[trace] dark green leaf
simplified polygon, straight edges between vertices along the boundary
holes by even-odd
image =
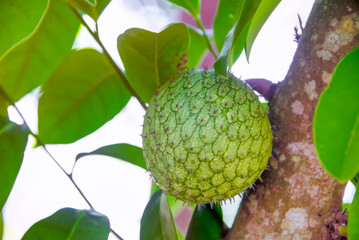
[[[169,1],[181,7],[182,7],[187,10],[194,16],[199,16],[200,12],[200,0],[167,0]]]
[[[250,25],[247,36],[246,45],[245,47],[247,60],[249,60],[249,57],[252,46],[260,30],[269,17],[270,15],[280,2],[282,0],[267,0],[261,2],[254,16],[253,17],[252,23]]]
[[[188,52],[188,68],[191,69],[193,68],[196,69],[200,63],[201,60],[207,48],[206,46],[206,42],[204,36],[200,34],[196,31],[191,28],[189,28],[190,40],[190,46]]]
[[[90,3],[89,1],[85,0],[66,0],[67,3],[74,8],[79,10],[84,13],[90,16],[93,20],[97,21],[99,17],[103,11],[110,1],[111,0],[97,0],[96,3],[97,4]]]
[[[245,39],[248,32],[246,29],[246,25],[250,24],[251,20],[257,9],[261,1],[262,0],[244,0],[237,22],[234,29],[228,34],[221,51],[218,59],[214,64],[214,68],[217,73],[224,76],[228,75],[227,71],[227,67],[232,65],[234,63],[233,50],[235,46],[238,39],[242,39],[241,43]],[[243,43],[236,46],[236,54],[234,54],[239,56],[240,52],[241,53],[244,46]]]
[[[189,43],[189,35],[187,26],[181,22],[168,27],[159,33],[151,32],[143,29],[133,28],[126,31],[118,37],[118,50],[126,71],[127,76],[131,85],[145,102],[149,102],[152,97],[158,90],[158,86],[162,85],[168,80],[179,72],[184,70],[186,66],[185,57],[188,51]]]
[[[52,215],[36,223],[27,231],[22,239],[27,240],[41,239],[44,240],[84,240],[82,239],[91,240],[107,240],[110,232],[110,224],[108,218],[104,215],[92,210],[80,210],[69,208],[63,208]]]
[[[46,144],[71,143],[93,132],[115,116],[128,102],[130,95],[123,85],[120,79],[112,66],[104,55],[92,49],[85,49],[78,51],[74,50],[70,53],[53,73],[42,89],[44,93],[39,100],[39,138]]]
[[[141,148],[128,144],[113,144],[115,145],[110,145],[102,147],[93,151],[89,153],[81,153],[77,155],[76,160],[76,161],[85,156],[94,155],[102,155],[116,158],[133,164],[143,168],[147,170],[146,165],[142,158],[143,158],[143,154],[142,153]]]
[[[212,210],[209,204],[204,205],[206,206],[200,208],[200,209],[196,208],[193,214],[187,233],[186,240],[221,240],[221,234],[223,226],[222,213],[222,208],[218,205],[214,205]]]
[[[1,24],[0,33],[1,38],[0,39],[0,57],[10,48],[17,43],[22,40],[34,31],[38,24],[46,9],[48,4],[48,0],[34,0],[30,1],[16,0],[4,0],[0,2],[0,20]]]
[[[359,57],[359,46],[342,59],[334,70],[331,81],[319,99],[315,114],[313,123],[314,129],[314,141],[321,163],[328,173],[342,183],[352,179],[359,171],[359,78],[359,71],[358,67]]]
[[[356,192],[353,201],[351,205],[348,222],[348,239],[351,240],[359,239],[359,196],[359,192],[357,187]]]
[[[166,195],[161,191],[163,190],[158,190],[151,198],[147,205],[145,209],[141,220],[140,239],[143,240],[173,240],[171,239],[177,240],[177,235],[175,226],[170,209],[167,202]]]
[[[238,19],[242,8],[242,6],[245,0],[220,0],[219,3],[218,8],[214,22],[213,26],[214,38],[218,51],[221,51],[222,48],[227,35],[234,25]]]
[[[16,125],[15,123],[9,122],[2,117],[0,117],[1,121],[0,122],[0,184],[0,210],[1,210],[7,199],[9,195],[21,166],[24,155],[24,151],[27,143],[28,136],[28,132],[25,127]]]
[[[0,84],[13,101],[16,101],[47,80],[52,72],[66,55],[70,52],[79,26],[79,22],[71,10],[63,0],[51,0],[49,7],[45,14],[40,24],[31,36],[9,51],[0,59]]]

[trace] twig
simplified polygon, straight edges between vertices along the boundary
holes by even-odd
[[[195,19],[196,23],[198,26],[202,31],[204,35],[207,46],[214,58],[217,59],[218,57],[214,50],[215,49],[213,49],[207,34],[206,33],[206,32],[202,23],[199,16],[197,16],[193,15],[194,19]]]
[[[23,121],[29,132],[36,140],[38,143],[44,150],[54,162],[68,178],[72,183],[75,187],[79,193],[91,209],[95,210],[93,206],[89,201],[76,183],[73,179],[72,177],[72,173],[68,174],[65,170],[54,157],[48,150],[42,142],[37,134],[34,133],[30,128],[26,120],[20,111],[17,107],[14,102],[7,94],[4,89],[0,86],[0,95],[4,97],[7,102],[14,107],[16,111],[19,115]],[[110,230],[118,239],[123,240],[111,227]]]
[[[99,37],[97,23],[96,21],[96,30],[94,33],[89,26],[84,20],[77,10],[73,8],[73,7],[69,5],[69,6],[72,10],[81,23],[88,31],[96,41],[102,49],[104,54],[107,58],[110,63],[114,68],[116,72],[120,77],[124,85],[130,92],[139,102],[146,111],[147,108],[145,104],[145,103],[136,92],[129,83],[126,77],[122,71],[117,65],[104,46]]]

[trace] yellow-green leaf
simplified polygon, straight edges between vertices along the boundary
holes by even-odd
[[[0,84],[11,99],[16,101],[46,81],[52,72],[66,55],[70,52],[79,26],[79,22],[67,4],[62,0],[49,0],[49,6],[40,24],[32,35],[13,48],[1,57],[0,62]]]
[[[2,0],[0,3],[0,20],[1,24],[0,31],[0,57],[10,48],[14,45],[22,40],[33,32],[39,23],[48,5],[48,0],[34,0],[30,1],[16,0]]]
[[[171,25],[159,33],[151,32],[143,29],[133,28],[126,31],[118,37],[118,50],[126,71],[126,75],[131,85],[134,89],[145,102],[149,102],[152,97],[165,82],[182,71],[186,69],[186,56],[188,52],[189,42],[189,34],[186,25],[181,23]]]
[[[123,85],[119,77],[112,66],[104,55],[93,49],[85,49],[80,51],[74,50],[70,53],[53,73],[49,79],[42,88],[43,94],[39,100],[39,136],[44,144],[48,144],[71,143],[91,133],[96,130],[119,113],[129,100],[130,95]]]

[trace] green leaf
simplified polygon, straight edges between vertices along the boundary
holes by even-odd
[[[200,63],[203,56],[207,49],[206,45],[206,41],[203,35],[200,34],[196,31],[191,28],[189,28],[190,40],[190,46],[188,52],[188,68],[191,69],[193,68],[196,69]]]
[[[217,12],[215,17],[213,26],[214,40],[216,44],[218,50],[221,51],[222,48],[227,35],[232,28],[235,24],[239,17],[242,7],[243,4],[245,0],[220,0],[219,3]]]
[[[72,7],[79,10],[83,13],[89,15],[92,19],[96,21],[98,17],[97,11],[96,10],[96,6],[92,4],[86,0],[66,0],[67,3]]]
[[[119,113],[129,100],[130,95],[123,85],[115,70],[104,55],[92,49],[86,49],[78,51],[73,50],[64,60],[53,73],[42,89],[44,93],[39,100],[39,136],[44,144],[48,144],[71,143],[91,133],[96,130]]]
[[[59,210],[52,215],[34,224],[25,234],[22,239],[27,240],[41,239],[44,240],[80,240],[84,239],[89,240],[107,240],[110,232],[110,224],[108,218],[104,215],[93,210],[80,210],[69,208],[64,208]]]
[[[359,187],[359,173],[357,173],[355,177],[352,179],[351,180],[351,181],[357,189],[358,185]]]
[[[158,190],[151,198],[147,205],[145,209],[141,220],[140,237],[141,240],[173,240],[171,239],[177,240],[177,235],[175,226],[170,209],[167,202],[166,195],[161,191],[163,190]]]
[[[224,76],[228,75],[227,71],[227,67],[232,65],[234,63],[233,50],[235,47],[238,39],[242,39],[241,43],[245,38],[248,32],[246,26],[250,24],[251,20],[257,9],[261,1],[262,0],[244,0],[237,22],[234,29],[228,34],[221,51],[218,59],[214,64],[214,68],[217,73]],[[236,55],[240,56],[239,55],[242,51],[244,44],[242,44],[236,46]]]
[[[200,208],[200,209],[196,208],[193,214],[187,233],[186,240],[221,240],[221,234],[223,226],[222,213],[222,208],[218,205],[214,205],[212,210],[209,204],[204,205],[206,206]]]
[[[359,239],[359,227],[358,229],[359,223],[359,193],[358,188],[357,188],[350,210],[348,222],[348,239],[351,240]]]
[[[200,0],[167,0],[187,10],[194,16],[199,16],[200,12]]]
[[[23,126],[16,125],[15,123],[10,122],[2,117],[0,117],[1,121],[0,122],[0,174],[0,210],[2,209],[10,193],[16,178],[21,166],[28,137],[28,133],[27,129]]]
[[[181,23],[171,25],[159,33],[151,32],[143,29],[135,28],[127,30],[118,37],[118,50],[126,71],[126,74],[131,85],[134,89],[145,102],[149,102],[153,95],[158,91],[158,87],[161,86],[172,77],[176,76],[178,72],[185,70],[186,64],[185,59],[189,45],[189,34],[186,25]]]
[[[248,31],[245,49],[247,60],[249,60],[249,57],[252,46],[260,30],[271,14],[280,2],[282,0],[267,0],[261,2],[253,18],[252,23],[251,23]]]
[[[0,212],[0,239],[3,239],[3,227],[4,229],[3,221],[3,217],[1,211]]]
[[[352,179],[359,171],[359,78],[359,71],[358,67],[359,57],[359,46],[343,58],[335,68],[331,81],[320,97],[318,103],[315,113],[313,124],[314,127],[313,132],[314,142],[321,162],[323,166],[331,176],[335,178],[342,183]]]
[[[88,153],[81,153],[77,155],[76,160],[76,161],[85,156],[94,155],[102,155],[116,158],[133,164],[147,170],[145,162],[142,160],[143,156],[142,151],[141,153],[141,148],[128,144],[113,144],[115,145],[111,145],[105,146]]]
[[[351,204],[352,203],[342,203],[342,211],[345,211],[349,213],[350,212]]]
[[[1,24],[0,33],[1,38],[0,39],[0,56],[2,55],[15,44],[22,40],[33,32],[39,23],[46,9],[48,4],[48,0],[34,0],[30,1],[16,0],[6,0],[4,1],[0,1],[0,20]]]
[[[22,97],[47,80],[52,72],[66,55],[70,52],[79,26],[79,23],[74,14],[63,0],[50,0],[49,7],[44,16],[40,24],[32,35],[6,53],[0,60],[0,83],[9,97],[14,101],[18,100]]]
[[[8,117],[7,108],[9,105],[8,103],[2,95],[1,89],[0,91],[0,117],[6,117],[6,118]]]
[[[84,13],[90,16],[93,20],[97,21],[99,17],[103,11],[110,1],[111,0],[97,0],[95,5],[86,0],[66,0],[67,3],[74,8],[79,10]]]
[[[96,0],[96,10],[98,17],[99,17],[104,10],[111,0]]]

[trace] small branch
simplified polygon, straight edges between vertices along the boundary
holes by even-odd
[[[88,31],[96,41],[102,49],[104,54],[107,58],[110,63],[114,68],[116,72],[120,77],[124,85],[129,91],[139,102],[146,111],[147,108],[145,104],[145,103],[136,92],[129,83],[126,77],[122,71],[117,65],[104,46],[99,37],[98,30],[98,26],[96,21],[96,32],[93,32],[89,26],[78,12],[78,11],[71,6],[69,6],[72,10],[81,23]]]
[[[215,49],[213,49],[207,34],[206,33],[206,32],[202,23],[199,16],[193,16],[196,22],[196,23],[198,26],[202,31],[204,35],[207,46],[214,58],[217,59],[218,57],[214,50]]]
[[[91,204],[79,187],[73,179],[72,177],[72,173],[68,174],[65,170],[54,157],[48,150],[42,142],[38,136],[38,135],[33,132],[32,131],[27,123],[26,119],[24,117],[13,101],[7,94],[4,89],[0,86],[0,95],[4,97],[7,102],[14,107],[16,111],[19,115],[23,121],[29,132],[36,140],[38,143],[55,163],[73,184],[79,193],[92,210],[93,209],[94,209],[93,205]],[[110,230],[118,239],[123,240],[111,227]]]

